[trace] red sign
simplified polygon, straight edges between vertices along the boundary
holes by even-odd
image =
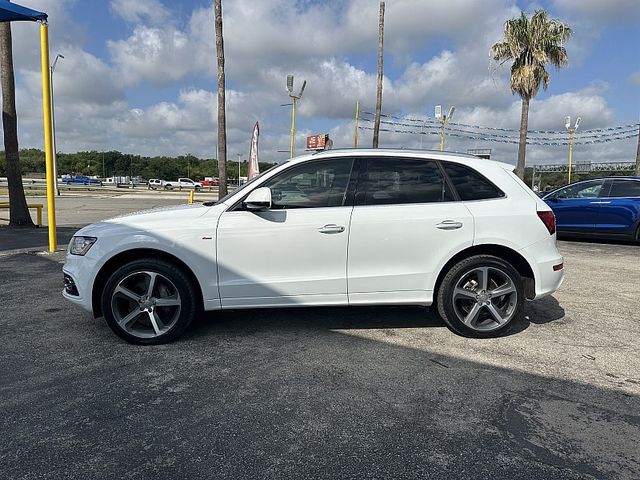
[[[322,150],[326,149],[329,142],[329,134],[322,134],[316,135],[308,136],[306,140],[307,142],[307,150]]]

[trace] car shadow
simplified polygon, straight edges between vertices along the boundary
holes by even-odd
[[[226,310],[205,312],[198,316],[191,328],[187,331],[186,336],[204,336],[222,331],[241,334],[259,330],[290,331],[295,330],[308,331],[362,329],[439,328],[447,327],[445,323],[439,316],[435,307],[406,306],[352,306],[348,307],[305,307]],[[523,318],[500,336],[510,336],[524,331],[532,324],[541,325],[564,319],[565,311],[554,297],[551,296],[525,304]]]

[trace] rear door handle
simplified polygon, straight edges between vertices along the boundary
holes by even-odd
[[[328,224],[321,227],[317,230],[321,233],[331,234],[334,233],[341,233],[345,231],[345,227],[343,226],[338,225],[334,224]]]
[[[453,230],[458,229],[463,227],[463,223],[461,222],[456,221],[452,220],[446,220],[436,225],[436,228],[443,230]]]

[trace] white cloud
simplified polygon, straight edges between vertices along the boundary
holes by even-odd
[[[145,21],[155,24],[165,21],[170,17],[170,12],[159,0],[111,0],[110,4],[110,8],[113,13],[128,22],[136,24]]]
[[[555,0],[554,3],[557,8],[564,12],[586,17],[600,25],[613,22],[618,23],[628,23],[640,20],[640,7],[637,0]]]

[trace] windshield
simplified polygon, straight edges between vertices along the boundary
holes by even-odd
[[[224,203],[227,199],[243,190],[248,187],[257,180],[261,178],[263,175],[279,165],[274,165],[257,176],[253,178],[246,183],[239,187],[231,191],[226,195],[218,200],[218,201],[214,203],[216,205],[222,203]]]

